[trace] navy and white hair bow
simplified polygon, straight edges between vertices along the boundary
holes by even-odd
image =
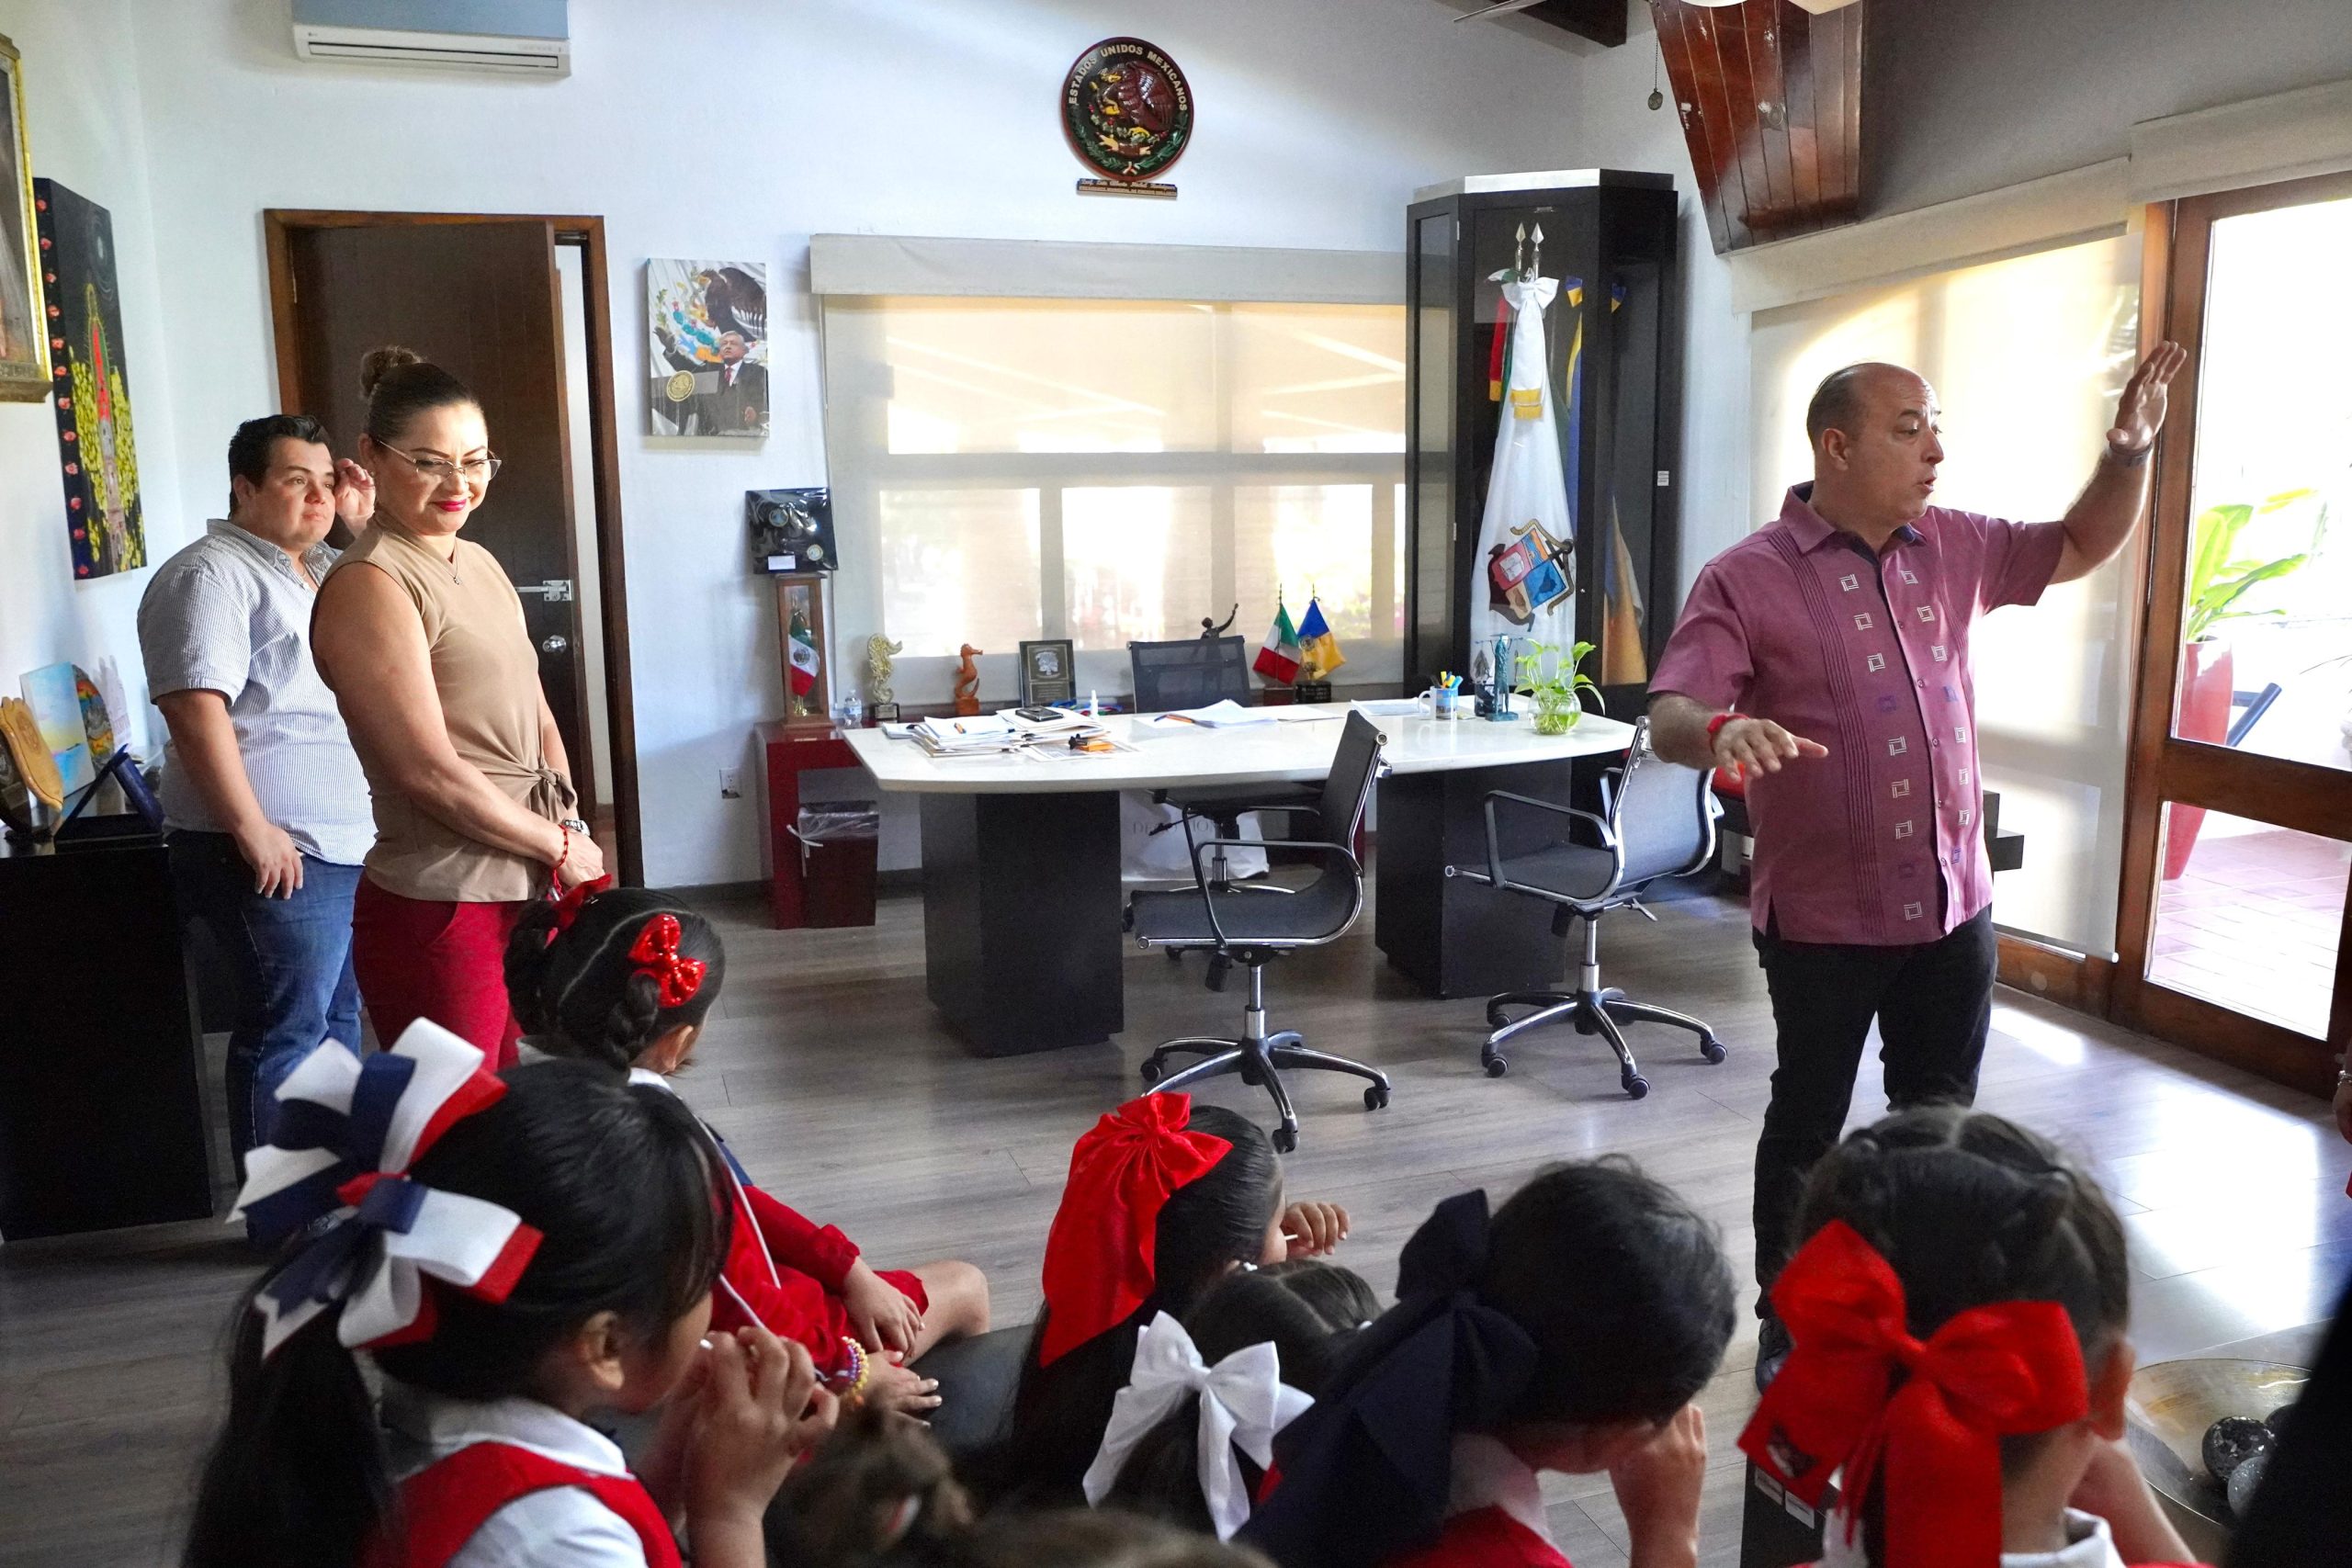
[[[1262,1469],[1272,1466],[1273,1437],[1312,1405],[1310,1396],[1280,1382],[1279,1352],[1272,1342],[1247,1346],[1209,1367],[1182,1324],[1161,1312],[1139,1332],[1131,1382],[1117,1393],[1100,1450],[1081,1481],[1089,1504],[1099,1505],[1109,1493],[1137,1443],[1158,1423],[1175,1412],[1188,1396],[1198,1395],[1197,1461],[1204,1496],[1219,1540],[1230,1540],[1250,1516],[1250,1498],[1234,1451],[1238,1447]]]
[[[450,1126],[500,1099],[506,1085],[484,1069],[483,1053],[440,1026],[422,1019],[407,1028],[393,1049],[364,1060],[333,1039],[314,1049],[278,1087],[270,1144],[252,1149],[235,1213],[264,1245],[275,1245],[324,1216],[340,1217],[267,1280],[254,1301],[265,1322],[265,1358],[330,1304],[343,1304],[337,1337],[346,1348],[377,1348],[430,1337],[435,1315],[424,1279],[430,1275],[488,1303],[505,1300],[534,1254],[542,1235],[500,1204],[425,1186],[404,1173]]]

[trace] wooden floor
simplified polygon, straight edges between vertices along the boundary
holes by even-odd
[[[1239,994],[1205,991],[1199,966],[1137,953],[1126,965],[1128,1032],[1117,1044],[995,1062],[969,1059],[938,1028],[923,998],[920,904],[896,897],[871,930],[778,934],[751,904],[724,908],[730,975],[699,1062],[682,1086],[763,1183],[820,1219],[839,1224],[885,1266],[960,1255],[987,1269],[1002,1324],[1034,1313],[1042,1247],[1074,1136],[1135,1087],[1137,1061],[1159,1037],[1231,1028]],[[1479,1004],[1422,998],[1377,959],[1366,917],[1346,942],[1278,964],[1269,979],[1275,1024],[1386,1067],[1396,1082],[1392,1109],[1367,1114],[1351,1080],[1303,1074],[1291,1080],[1306,1123],[1290,1190],[1346,1204],[1354,1227],[1340,1258],[1386,1292],[1399,1245],[1439,1198],[1477,1183],[1505,1190],[1546,1162],[1622,1150],[1677,1187],[1717,1222],[1742,1279],[1751,1264],[1750,1158],[1772,1061],[1767,1008],[1740,908],[1702,899],[1660,906],[1658,924],[1620,916],[1602,933],[1608,982],[1710,1019],[1732,1049],[1722,1066],[1705,1066],[1673,1032],[1636,1030],[1651,1095],[1628,1102],[1597,1043],[1565,1034],[1521,1040],[1510,1077],[1491,1082],[1478,1070]],[[2351,1150],[2336,1139],[2321,1103],[2006,990],[1998,996],[1980,1102],[2052,1134],[2090,1162],[2125,1215],[2134,1251],[2138,1346],[2149,1360],[2304,1324],[2325,1315],[2352,1261]],[[224,1229],[198,1224],[0,1248],[0,1565],[166,1564],[193,1461],[214,1411],[222,1324],[253,1268]],[[1741,1473],[1731,1443],[1751,1404],[1752,1330],[1745,1328],[1704,1402],[1715,1459],[1703,1522],[1706,1562],[1736,1563]],[[1564,1548],[1580,1568],[1624,1563],[1625,1530],[1603,1480],[1552,1477],[1553,1517]],[[1263,1101],[1230,1080],[1207,1097],[1263,1116]],[[1871,1064],[1857,1094],[1857,1122],[1883,1104]]]

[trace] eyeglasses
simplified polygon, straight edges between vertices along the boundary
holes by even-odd
[[[503,465],[503,459],[493,455],[459,463],[438,457],[420,457],[385,445],[384,449],[401,457],[420,475],[437,483],[454,477],[467,483],[486,484],[496,476]]]

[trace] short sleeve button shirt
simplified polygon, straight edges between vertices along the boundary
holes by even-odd
[[[1829,750],[1747,781],[1747,805],[1756,837],[1751,900],[1754,922],[1794,942],[1893,946],[1935,941],[1990,905],[1993,886],[1984,847],[1970,646],[1976,621],[1990,608],[2034,603],[2054,575],[2066,537],[2059,523],[2023,525],[1966,512],[1933,507],[1876,554],[1814,513],[1808,483],[1790,490],[1779,518],[1709,563],[1700,574],[1650,686],[1772,720]]]
[[[138,629],[151,693],[156,698],[188,690],[214,690],[225,699],[245,773],[265,816],[287,832],[304,854],[340,864],[360,864],[376,837],[368,790],[334,697],[316,669],[310,644],[310,621],[315,592],[283,550],[231,523],[215,520],[205,534],[161,565],[141,601]],[[161,800],[168,827],[220,832],[173,746],[167,745]],[[320,544],[304,559],[313,579],[322,579],[337,552]]]

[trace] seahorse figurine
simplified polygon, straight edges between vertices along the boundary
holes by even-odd
[[[962,716],[976,716],[980,711],[977,692],[978,674],[975,660],[983,650],[966,643],[960,649],[962,660],[954,683],[956,715]]]
[[[903,650],[903,645],[878,633],[869,637],[867,646],[867,682],[869,705],[878,706],[895,702],[891,682],[894,656]]]

